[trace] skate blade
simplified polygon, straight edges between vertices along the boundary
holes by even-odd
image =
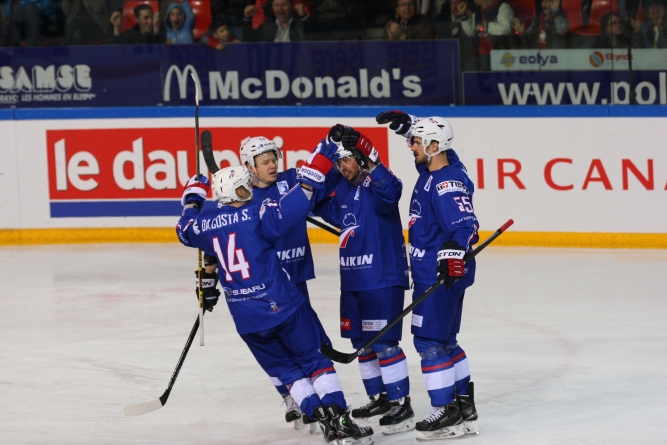
[[[464,430],[461,424],[434,431],[417,431],[417,435],[416,439],[419,441],[429,441],[434,440],[449,439],[459,437],[465,435]]]
[[[409,431],[415,428],[414,418],[410,418],[398,424],[394,425],[387,425],[383,426],[382,433],[384,435],[391,435]]]
[[[298,418],[291,422],[295,430],[299,430],[304,429],[304,424],[302,418]]]
[[[308,430],[310,434],[317,434],[321,433],[321,431],[317,422],[313,423],[307,424],[303,424],[308,427]]]
[[[471,435],[473,434],[478,435],[479,433],[479,429],[476,421],[464,421],[462,424],[463,429],[465,434],[467,435]]]
[[[338,439],[338,445],[373,445],[374,443],[372,437],[369,436],[354,440],[353,438]]]

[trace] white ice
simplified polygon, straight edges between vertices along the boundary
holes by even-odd
[[[223,302],[205,320],[206,346],[193,345],[166,406],[140,418],[123,416],[125,405],[154,400],[164,392],[198,312],[192,283],[197,251],[174,244],[0,247],[0,341],[0,444],[199,444],[322,444],[321,435],[311,436],[284,423],[282,401],[236,333],[230,316]],[[452,440],[478,445],[527,444],[667,444],[667,250],[581,250],[491,247],[479,255],[477,280],[466,296],[460,343],[468,355],[475,387],[481,435]],[[352,352],[349,342],[339,339],[337,246],[333,245],[314,245],[317,279],[310,283],[311,299],[337,350]],[[408,327],[404,322],[404,347],[409,362],[413,403],[418,421],[431,411]],[[337,367],[348,402],[356,407],[366,401],[356,362]],[[375,444],[416,444],[413,431],[390,437],[375,434]]]

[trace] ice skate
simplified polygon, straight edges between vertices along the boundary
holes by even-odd
[[[324,407],[320,406],[314,411],[313,415],[313,419],[317,421],[319,424],[325,440],[327,442],[331,442],[338,443],[337,441],[338,437],[337,426],[335,422],[329,415],[327,411]]]
[[[307,414],[303,413],[302,417],[302,421],[305,427],[307,427],[310,434],[316,434],[320,432],[321,432],[318,422],[307,415]]]
[[[456,398],[461,414],[463,421],[463,427],[465,434],[479,434],[479,429],[476,421],[478,417],[474,402],[474,386],[473,382],[469,382],[467,386],[467,395],[461,395],[457,394]]]
[[[303,428],[302,413],[299,407],[294,400],[291,395],[287,395],[283,400],[286,406],[285,422],[292,423],[295,429],[299,430]]]
[[[338,445],[371,445],[374,443],[372,437],[374,433],[371,427],[362,426],[356,423],[354,419],[350,415],[349,411],[345,411],[336,405],[330,405],[326,407],[330,417],[332,418],[337,430]]]
[[[414,413],[411,407],[410,398],[409,396],[404,398],[403,403],[399,401],[391,402],[392,406],[386,415],[379,419],[379,423],[382,428],[382,433],[385,435],[391,435],[411,430],[415,428]]]
[[[455,401],[443,407],[434,407],[429,415],[423,421],[417,422],[416,426],[417,434],[417,440],[424,441],[454,438],[465,435],[462,424],[463,420],[457,403]]]
[[[367,404],[351,411],[351,416],[356,419],[362,419],[366,421],[370,420],[372,417],[386,414],[391,408],[390,402],[386,393],[382,393],[378,396],[371,396],[369,397],[371,401]]]

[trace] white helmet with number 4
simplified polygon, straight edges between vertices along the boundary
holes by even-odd
[[[247,164],[255,168],[255,156],[272,151],[276,154],[276,159],[281,159],[282,155],[280,150],[273,140],[271,140],[263,136],[256,137],[248,137],[242,141],[240,151],[241,161],[244,166]]]
[[[252,192],[251,175],[245,166],[229,166],[218,171],[213,175],[212,186],[214,198],[218,201],[227,204],[234,201],[244,202],[252,200],[253,194]],[[240,199],[235,191],[240,187],[243,187],[250,192],[250,196],[246,199]]]
[[[419,120],[415,126],[411,130],[411,137],[420,137],[422,140],[422,146],[426,149],[431,143],[435,141],[439,143],[439,148],[438,153],[443,152],[451,147],[451,145],[454,135],[451,125],[448,121],[440,117],[430,117]]]

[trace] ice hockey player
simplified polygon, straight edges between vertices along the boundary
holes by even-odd
[[[413,116],[397,111],[388,111],[379,114],[376,119],[379,124],[391,123],[390,128],[408,138],[419,175],[410,201],[409,228],[409,246],[412,277],[414,284],[413,301],[437,281],[444,280],[444,285],[413,310],[412,329],[415,347],[421,358],[422,372],[433,410],[425,419],[416,424],[418,440],[443,439],[478,433],[473,384],[470,380],[469,364],[465,352],[458,344],[456,337],[460,329],[463,301],[466,288],[473,284],[475,273],[475,260],[464,263],[464,256],[478,240],[478,222],[473,209],[474,186],[456,153],[450,148],[454,135],[450,123],[439,116],[418,120]]]
[[[328,340],[319,320],[303,295],[289,279],[280,266],[275,249],[275,242],[303,219],[313,207],[310,197],[323,188],[325,175],[331,169],[337,146],[322,142],[300,173],[299,184],[289,190],[279,201],[269,200],[258,206],[252,204],[253,194],[251,175],[244,166],[235,166],[222,169],[214,175],[212,188],[215,199],[219,202],[219,207],[199,213],[208,191],[208,180],[202,176],[190,180],[183,194],[184,209],[176,230],[180,241],[185,245],[216,253],[218,264],[218,276],[223,284],[224,295],[238,332],[264,370],[270,375],[277,375],[305,414],[319,422],[327,441],[353,439],[364,445],[372,444],[372,429],[358,426],[346,410],[346,404],[340,383],[332,362],[319,352],[320,343]],[[216,305],[215,301],[207,301],[207,305]]]
[[[258,205],[269,199],[277,201],[292,188],[297,184],[297,168],[291,168],[278,173],[279,162],[282,157],[281,151],[274,141],[262,136],[244,138],[241,144],[240,151],[241,162],[249,171],[253,179],[254,192],[254,202]],[[315,278],[312,254],[307,232],[306,215],[288,232],[276,241],[275,246],[281,266],[302,294],[309,300],[307,281]],[[302,421],[302,414],[287,390],[277,376],[269,375],[269,379],[283,398],[286,408],[285,421],[294,423],[296,429],[300,428]],[[325,189],[313,198],[313,204],[332,193],[339,178],[333,170],[325,179]],[[313,419],[305,419],[307,423]]]
[[[368,137],[349,127],[336,124],[330,132],[330,139],[341,144],[337,166],[346,180],[338,183],[335,195],[315,207],[314,213],[341,229],[339,246],[341,285],[340,318],[341,336],[350,339],[354,348],[359,348],[398,315],[403,309],[405,291],[408,287],[408,272],[404,238],[398,206],[402,191],[402,182],[388,170],[379,159],[377,151]],[[399,345],[403,325],[399,323],[374,344],[371,352],[359,357],[360,374],[371,403],[352,411],[352,417],[377,420],[387,435],[414,429],[414,414],[410,404],[408,368],[405,354]]]

